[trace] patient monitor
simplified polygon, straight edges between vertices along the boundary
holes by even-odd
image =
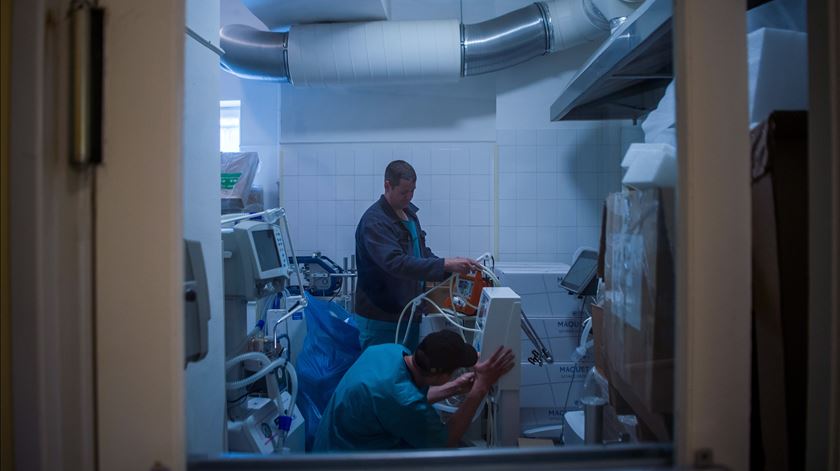
[[[597,290],[597,279],[596,275],[598,262],[598,252],[591,250],[582,250],[560,283],[560,287],[565,288],[570,294],[574,294],[580,297],[587,296],[594,296]]]
[[[489,358],[501,345],[510,348],[516,352],[520,351],[520,334],[521,304],[519,295],[507,287],[483,288],[476,316],[476,326],[479,331],[474,338],[473,345],[482,360]],[[493,420],[489,423],[490,435],[495,438],[489,444],[501,446],[517,446],[520,428],[519,408],[519,392],[521,381],[521,372],[520,359],[516,358],[513,369],[501,378],[491,394],[491,413]]]
[[[234,226],[232,231],[223,233],[225,296],[239,298],[249,301],[256,300],[282,291],[289,279],[289,264],[281,229],[275,225],[259,221],[241,221]]]
[[[222,230],[225,298],[225,330],[226,356],[240,354],[236,349],[252,327],[247,319],[247,305],[249,301],[258,301],[283,291],[289,281],[290,269],[282,231],[277,225],[261,221],[246,220],[236,223],[232,229]]]

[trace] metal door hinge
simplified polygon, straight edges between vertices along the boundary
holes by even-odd
[[[694,455],[694,469],[716,469],[729,470],[730,468],[719,463],[715,463],[713,450],[709,448],[696,449]]]
[[[102,110],[103,88],[103,44],[104,10],[88,2],[75,2],[70,11],[70,59],[71,95],[70,99],[71,113],[71,138],[70,161],[76,166],[85,166],[102,163]]]
[[[159,461],[155,461],[155,463],[150,467],[150,471],[170,471],[169,467],[164,465],[160,462]]]

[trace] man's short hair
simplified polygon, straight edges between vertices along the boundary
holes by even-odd
[[[393,188],[400,185],[400,180],[407,180],[411,182],[416,181],[417,177],[414,169],[408,162],[401,160],[396,160],[389,163],[385,171],[385,180],[389,182]]]
[[[472,367],[477,362],[478,354],[472,346],[463,341],[460,335],[448,330],[442,330],[427,335],[419,344],[414,353],[415,362],[422,372],[427,375],[444,373],[451,374],[458,368]]]

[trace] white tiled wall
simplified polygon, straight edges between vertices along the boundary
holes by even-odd
[[[503,261],[538,261],[571,263],[574,252],[580,246],[596,247],[600,231],[601,205],[607,193],[619,190],[621,177],[620,160],[630,143],[643,140],[640,127],[618,122],[596,122],[580,124],[561,129],[497,130],[497,142],[499,151],[499,259]]]
[[[579,408],[579,401],[586,376],[593,365],[592,362],[573,363],[557,361],[557,362],[540,366],[528,364],[521,365],[522,384],[520,391],[520,403],[522,408],[547,408],[556,407],[562,410]]]
[[[555,409],[561,411],[568,407],[577,407],[586,373],[593,363],[591,352],[577,363],[573,362],[572,353],[579,343],[583,327],[582,303],[559,285],[559,280],[570,268],[565,264],[527,263],[498,263],[495,270],[503,285],[510,287],[521,296],[522,309],[526,313],[535,332],[552,354],[555,363],[538,366],[528,362],[535,347],[524,332],[520,332],[521,345],[519,359],[521,364],[522,382],[520,393],[521,414],[523,426],[543,425],[556,422],[548,419],[552,412],[543,409]]]
[[[497,142],[433,143],[343,143],[285,144],[280,146],[280,204],[287,209],[296,251],[301,254],[318,250],[340,263],[354,251],[354,231],[360,216],[382,193],[384,168],[391,160],[402,159],[411,163],[419,174],[414,200],[431,249],[439,256],[477,256],[498,249],[499,261],[535,261],[571,263],[573,254],[579,246],[597,247],[600,230],[601,205],[607,193],[620,190],[620,160],[630,143],[643,140],[640,127],[620,122],[571,123],[566,129],[497,130]],[[494,246],[495,197],[498,201],[498,248]],[[494,175],[494,154],[498,154],[498,169]]]
[[[259,166],[253,183],[253,187],[260,188],[263,194],[263,204],[264,208],[271,208],[276,207],[279,203],[279,184],[278,179],[279,151],[277,145],[244,145],[239,147],[241,152],[257,152],[259,159]]]
[[[493,249],[494,204],[493,199],[493,160],[495,149],[493,143],[322,143],[281,145],[281,203],[287,210],[296,252],[302,254],[318,250],[339,263],[354,251],[354,232],[360,216],[382,194],[385,167],[391,160],[402,159],[412,164],[419,175],[413,203],[420,208],[418,215],[427,236],[427,244],[439,256],[478,256]]]

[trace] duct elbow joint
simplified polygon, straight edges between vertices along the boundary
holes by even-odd
[[[487,21],[461,26],[462,76],[478,75],[504,69],[550,52],[551,40],[551,29],[549,23],[547,8],[544,3],[535,3]]]
[[[257,30],[248,26],[235,24],[222,27],[220,31],[220,44],[225,53],[221,58],[221,64],[224,69],[241,78],[285,83],[289,83],[288,52],[288,32],[274,32]]]

